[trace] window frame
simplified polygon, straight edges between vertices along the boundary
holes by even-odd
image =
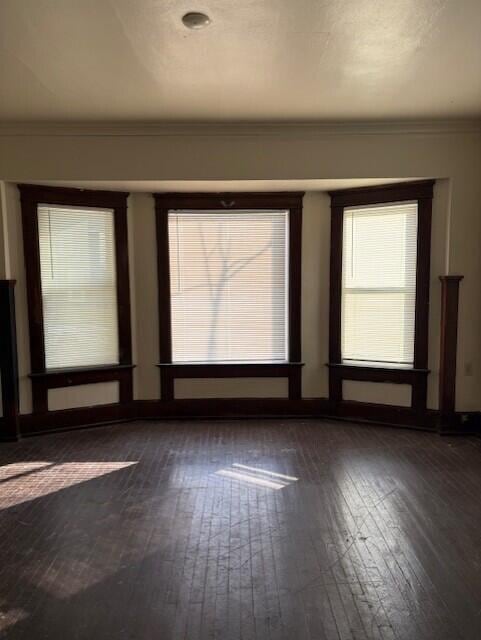
[[[302,207],[303,192],[265,192],[259,193],[243,192],[227,193],[154,193],[156,220],[158,281],[159,336],[159,366],[161,377],[161,398],[165,401],[174,401],[174,383],[176,378],[274,377],[288,378],[288,398],[301,398],[301,275]],[[169,243],[168,230],[168,215],[171,210],[212,211],[287,210],[289,214],[288,315],[288,361],[284,363],[172,363],[172,342]]]
[[[329,400],[334,405],[343,402],[342,390],[343,380],[356,380],[373,382],[385,382],[411,385],[412,389],[411,409],[417,412],[425,412],[427,401],[429,302],[432,205],[434,180],[424,180],[373,187],[365,187],[329,192],[331,199],[330,299],[329,324]],[[351,207],[386,204],[416,200],[418,207],[416,265],[415,325],[414,330],[414,359],[412,367],[406,366],[346,363],[342,361],[342,277],[344,209]]]
[[[48,389],[102,382],[119,381],[119,402],[124,403],[132,402],[132,349],[127,220],[127,192],[117,192],[22,184],[18,186],[20,194],[22,214],[24,253],[26,275],[31,364],[32,400],[34,413],[48,411]],[[113,209],[117,300],[118,337],[119,343],[119,363],[115,364],[47,369],[45,357],[44,320],[43,314],[38,221],[38,205],[68,206],[86,208]]]

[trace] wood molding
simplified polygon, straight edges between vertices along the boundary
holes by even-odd
[[[15,280],[0,280],[0,374],[3,415],[0,419],[0,440],[19,440],[19,386],[17,352],[15,301]]]
[[[100,190],[93,190],[77,188],[24,184],[18,184],[22,203],[31,203],[32,205],[45,204],[87,207],[110,208],[116,209],[126,207],[126,202],[129,192]]]
[[[174,387],[176,379],[203,378],[213,379],[224,378],[255,378],[259,377],[274,378],[288,378],[288,397],[292,400],[301,398],[301,387],[302,383],[301,374],[303,363],[235,363],[217,364],[211,363],[201,364],[183,364],[165,363],[157,365],[161,370],[162,401],[174,401]]]
[[[156,208],[167,209],[219,210],[226,211],[230,209],[285,209],[302,208],[302,200],[305,192],[222,192],[214,193],[210,192],[188,193],[182,192],[178,193],[155,193],[154,196]]]
[[[168,226],[168,212],[173,209],[184,209],[196,211],[211,210],[226,211],[240,209],[280,209],[289,211],[289,357],[290,363],[275,366],[287,366],[283,374],[289,381],[289,398],[293,399],[300,398],[302,394],[300,370],[297,370],[301,356],[301,280],[302,258],[302,208],[303,192],[224,192],[220,193],[154,193],[156,217],[158,280],[159,345],[161,392],[163,401],[174,401],[174,380],[178,377],[244,377],[247,365],[256,371],[255,376],[262,375],[263,367],[270,367],[274,372],[274,365],[252,363],[227,365],[216,364],[186,365],[179,364],[168,368],[172,361],[172,334],[170,300],[171,295]],[[181,371],[199,372],[204,371],[198,375],[184,375]],[[216,375],[209,376],[204,372],[213,371]]]
[[[118,403],[107,405],[101,405],[63,410],[51,411],[44,413],[36,413],[20,415],[20,429],[22,436],[27,436],[38,435],[55,431],[62,431],[77,428],[87,428],[132,420],[136,418],[133,405],[132,403],[125,404]]]
[[[148,419],[162,420],[167,419],[243,419],[263,417],[284,420],[293,417],[299,417],[330,420],[335,419],[382,425],[420,429],[430,431],[435,430],[439,415],[434,411],[426,411],[422,415],[407,407],[403,407],[343,401],[333,407],[327,398],[213,398],[211,399],[151,400],[138,400],[131,403],[122,403],[47,412],[42,414],[38,413],[20,416],[20,433],[25,436],[75,428],[86,428],[110,423]]]
[[[396,183],[388,185],[370,186],[339,190],[330,191],[331,203],[331,207],[341,207],[379,204],[393,202],[413,200],[432,199],[435,180],[424,180],[420,181]]]
[[[41,281],[39,240],[38,231],[38,204],[47,204],[112,209],[114,214],[114,224],[117,294],[117,309],[119,344],[119,366],[110,367],[111,375],[108,380],[119,380],[121,402],[132,402],[132,350],[127,215],[127,201],[128,193],[107,191],[20,184],[18,187],[21,199],[29,326],[32,388],[33,412],[43,414],[48,411],[48,390],[61,376],[63,372],[56,371],[51,373],[46,371]],[[64,370],[63,381],[82,379],[82,383],[72,382],[65,384],[85,384],[98,381],[99,375],[99,367],[87,367],[74,374],[70,369]]]
[[[456,376],[457,354],[458,326],[459,288],[463,276],[457,275],[446,275],[439,278],[441,282],[441,318],[440,351],[439,394],[439,404],[440,422],[439,427],[442,432],[449,430],[456,424],[455,406],[456,398]]]
[[[330,191],[331,201],[330,296],[329,327],[329,396],[333,412],[342,401],[342,383],[344,379],[352,379],[376,382],[386,381],[399,384],[410,384],[412,388],[411,410],[422,416],[426,414],[427,398],[429,308],[432,199],[435,180],[422,181],[335,191]],[[344,209],[347,207],[413,200],[418,201],[418,223],[417,246],[414,356],[413,368],[409,370],[400,368],[388,367],[350,366],[342,363],[341,344],[341,325],[342,265]]]
[[[351,380],[400,384],[415,384],[418,379],[425,377],[429,374],[429,369],[398,368],[352,365],[341,363],[329,363],[328,365],[331,375],[338,375],[344,380]]]
[[[48,412],[48,390],[53,389],[90,384],[115,381],[119,383],[119,399],[120,403],[127,404],[131,402],[133,398],[132,379],[132,371],[135,365],[113,365],[109,366],[87,367],[68,369],[52,370],[29,375],[32,381],[32,392],[38,395],[42,402],[33,403],[45,408],[36,410],[36,413],[43,413]],[[43,404],[44,398],[47,406]]]

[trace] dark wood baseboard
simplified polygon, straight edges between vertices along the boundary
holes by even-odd
[[[20,435],[16,432],[11,432],[10,425],[5,417],[0,416],[0,442],[13,442],[18,441]],[[18,419],[17,422],[18,425]]]
[[[20,415],[20,431],[22,436],[29,436],[58,431],[102,425],[125,421],[129,421],[137,418],[134,409],[133,403],[127,404],[115,404],[94,406],[63,410],[52,411],[41,413],[26,414]]]
[[[293,400],[286,398],[226,398],[212,399],[181,399],[170,401],[135,401],[137,417],[141,419],[148,418],[160,419],[165,418],[219,418],[284,417],[322,417],[328,413],[328,401],[324,398],[314,398]]]
[[[385,425],[409,427],[432,431],[436,431],[437,427],[438,412],[433,410],[427,410],[419,412],[409,407],[375,404],[343,400],[331,407],[331,414],[336,417],[345,419],[377,423]]]
[[[3,414],[0,418],[0,440],[9,441],[16,441],[19,436],[19,422],[18,418],[19,404],[18,369],[15,302],[15,280],[0,280],[0,389],[2,409]]]
[[[348,401],[343,401],[334,405],[325,398],[307,398],[296,400],[285,398],[223,398],[219,399],[185,399],[169,401],[155,400],[138,400],[131,403],[105,405],[22,415],[20,417],[20,430],[22,436],[30,436],[57,431],[105,425],[120,422],[147,419],[163,420],[176,419],[234,419],[267,418],[285,419],[294,418],[313,418],[367,423],[380,425],[436,431],[439,419],[439,412],[430,410],[420,413],[410,408]],[[456,434],[463,435],[475,433],[481,423],[480,414],[472,414],[465,419],[459,414],[458,428],[448,435]]]

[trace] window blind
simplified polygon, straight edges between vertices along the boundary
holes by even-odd
[[[342,359],[350,361],[365,361],[384,364],[412,365],[414,357],[414,333],[417,249],[417,202],[346,208],[344,212],[343,241],[342,306]]]
[[[38,209],[38,219],[46,369],[112,364],[119,363],[115,255],[114,230],[114,215],[112,210],[40,205]]]
[[[275,362],[287,360],[288,312],[288,211],[231,211],[227,212],[193,211],[169,211],[168,222],[170,265],[172,338],[172,362]]]

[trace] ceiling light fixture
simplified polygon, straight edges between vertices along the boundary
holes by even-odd
[[[201,29],[207,26],[211,23],[209,16],[203,13],[199,12],[188,12],[182,17],[182,21],[185,26],[190,29]]]

